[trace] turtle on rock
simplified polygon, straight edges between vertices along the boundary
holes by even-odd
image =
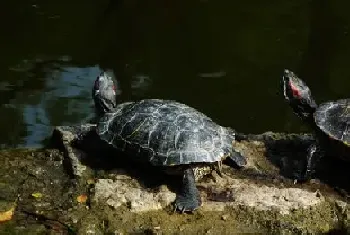
[[[291,71],[286,69],[282,78],[284,96],[286,100],[290,105],[295,113],[314,130],[316,141],[308,148],[306,172],[305,175],[300,178],[303,179],[308,179],[317,161],[325,155],[328,156],[334,156],[346,161],[350,161],[350,99],[343,99],[322,103],[324,104],[317,105],[311,94],[309,87],[296,74]]]
[[[112,77],[107,72],[103,72],[97,78],[93,87],[93,97],[97,116],[97,124],[84,126],[79,131],[78,139],[83,139],[90,131],[95,131],[101,140],[106,142],[112,147],[121,151],[135,161],[150,163],[153,167],[159,167],[167,173],[174,173],[182,175],[182,186],[176,196],[175,206],[178,211],[193,211],[201,205],[201,199],[195,184],[198,179],[214,170],[220,172],[223,159],[230,159],[239,167],[245,166],[247,162],[244,156],[232,147],[235,140],[235,133],[232,129],[218,125],[205,115],[197,110],[186,105],[171,100],[151,99],[145,99],[140,101],[117,104],[114,83]]]

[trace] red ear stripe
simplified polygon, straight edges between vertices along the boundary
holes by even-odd
[[[292,91],[293,96],[296,97],[300,97],[300,93],[298,89],[290,82],[289,83],[290,87]]]

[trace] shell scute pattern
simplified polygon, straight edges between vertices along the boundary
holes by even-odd
[[[350,99],[344,99],[333,102],[328,102],[323,104],[319,106],[315,114],[315,120],[320,129],[326,133],[331,137],[338,140],[342,141],[349,146],[350,142]]]
[[[113,145],[116,148],[131,154],[149,161],[154,165],[171,165],[188,164],[198,162],[211,162],[220,161],[226,155],[230,154],[232,150],[232,143],[234,140],[234,133],[225,128],[220,126],[215,123],[208,117],[193,108],[177,102],[166,100],[154,100],[145,100],[118,107],[114,113],[109,113],[102,118],[98,125],[98,133],[102,139]]]

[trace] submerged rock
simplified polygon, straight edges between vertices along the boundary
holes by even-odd
[[[88,139],[84,149],[72,142],[75,138],[71,127],[56,127],[53,136],[54,142],[58,149],[21,150],[1,151],[0,162],[2,166],[0,174],[0,214],[16,207],[12,220],[0,224],[0,232],[40,234],[48,230],[65,234],[95,234],[114,233],[119,234],[138,233],[167,234],[182,233],[187,234],[202,233],[219,234],[246,233],[320,233],[335,231],[349,231],[349,207],[346,199],[348,191],[347,181],[349,177],[346,164],[336,160],[322,163],[321,170],[316,181],[300,184],[294,184],[294,178],[303,168],[306,150],[313,137],[307,135],[266,133],[252,137],[248,140],[235,143],[235,147],[241,150],[248,159],[248,166],[240,170],[224,165],[222,177],[215,173],[197,183],[204,204],[194,214],[184,214],[174,213],[172,205],[178,185],[178,178],[165,175],[156,169],[127,161],[106,146],[101,146],[95,138]]]

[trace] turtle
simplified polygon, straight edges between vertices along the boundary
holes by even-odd
[[[223,160],[228,159],[238,168],[244,167],[247,163],[247,159],[238,151],[232,147],[235,140],[235,131],[228,127],[220,126],[207,116],[194,108],[174,100],[156,99],[142,99],[137,101],[127,102],[117,104],[115,84],[112,75],[103,71],[96,79],[92,91],[96,111],[97,121],[96,125],[82,125],[77,138],[82,140],[86,134],[92,131],[97,133],[98,138],[109,146],[122,152],[132,160],[141,162],[150,163],[151,167],[158,167],[166,173],[182,176],[182,185],[176,194],[175,209],[182,212],[192,212],[201,206],[201,199],[198,190],[195,183],[204,176],[211,173],[215,170],[220,174]]]
[[[301,176],[301,180],[305,180],[309,179],[318,161],[325,156],[334,156],[346,161],[350,161],[350,99],[342,99],[325,102],[317,106],[317,104],[312,96],[310,89],[303,80],[298,77],[295,73],[285,68],[282,79],[284,98],[292,108],[294,113],[313,130],[315,139],[308,149],[306,163],[306,171],[304,176]]]

